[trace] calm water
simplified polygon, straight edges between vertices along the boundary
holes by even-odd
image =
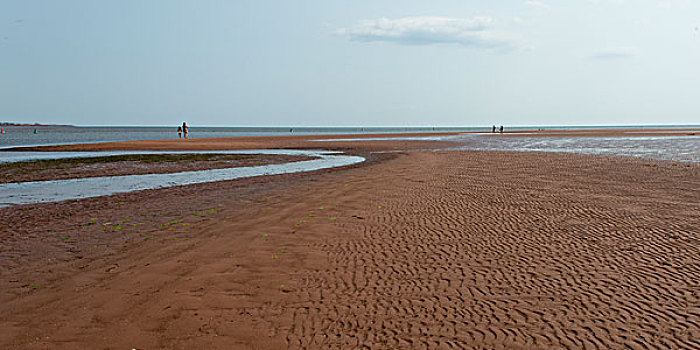
[[[319,151],[269,150],[247,150],[216,153],[308,154],[319,158],[313,160],[264,166],[226,169],[218,169],[170,174],[135,175],[8,184],[0,184],[0,207],[9,205],[57,201],[107,195],[117,193],[207,182],[229,180],[246,177],[307,171],[348,165],[363,161],[363,158]],[[450,150],[487,150],[541,152],[559,152],[640,157],[652,159],[691,162],[700,162],[700,136],[637,136],[633,135],[618,137],[543,137],[536,134],[529,136],[516,136],[486,133],[482,134],[464,134],[439,137],[432,136],[418,137],[374,138],[374,139],[449,140],[458,144]],[[0,136],[1,146],[8,146],[130,140],[176,138],[177,134],[169,128],[82,128],[62,127],[44,128],[34,135],[33,128],[6,128],[6,133]],[[150,154],[163,152],[0,152],[0,163],[24,160],[129,154]],[[424,132],[443,131],[479,131],[485,128],[471,128],[459,129],[437,128],[407,129],[393,128],[353,129],[349,128],[329,129],[317,129],[307,128],[292,131],[297,134],[316,135],[322,134]],[[290,134],[289,129],[217,128],[193,128],[192,137],[270,136]],[[171,153],[201,153],[188,151]]]
[[[461,144],[453,149],[462,150],[482,150],[571,153],[602,155],[627,156],[660,160],[691,162],[700,162],[700,136],[639,136],[605,137],[552,137],[530,136],[525,137],[494,134],[486,135],[464,134],[451,139]]]
[[[170,127],[81,127],[59,126],[0,126],[5,129],[5,133],[0,135],[0,148],[4,148],[16,146],[29,146],[120,141],[145,140],[174,139],[178,137],[176,131],[177,125]],[[320,128],[302,127],[298,128],[282,127],[200,127],[192,126],[190,130],[190,138],[231,137],[261,136],[342,134],[413,133],[446,132],[461,132],[490,131],[490,127],[412,127],[408,128],[396,127],[375,127],[367,128],[353,127],[331,128]],[[556,130],[600,128],[602,127],[547,127],[546,129]],[[511,127],[506,130],[526,130],[540,127]],[[612,127],[605,128],[621,128],[626,126]]]
[[[217,169],[172,173],[83,178],[73,179],[0,184],[0,207],[13,205],[60,201],[93,197],[128,192],[208,182],[222,181],[257,176],[304,172],[335,167],[346,166],[364,161],[363,157],[347,155],[324,151],[288,150],[240,150],[242,151],[191,152],[185,153],[268,154],[305,155],[318,158],[302,161],[261,166]],[[84,152],[79,156],[95,156],[129,154],[140,154],[145,152]],[[71,152],[53,152],[53,155],[41,155],[36,158],[60,158],[71,157]],[[158,152],[162,153],[184,153],[182,152]],[[22,160],[21,157],[16,157],[15,161]],[[147,152],[152,155],[157,152]]]
[[[505,134],[482,133],[484,134],[463,134],[447,136],[421,136],[378,138],[354,138],[327,140],[310,140],[321,143],[335,141],[364,141],[387,140],[417,140],[430,141],[434,140],[455,142],[459,145],[446,150],[468,150],[538,152],[579,153],[582,154],[627,156],[660,160],[664,160],[688,162],[700,162],[700,135],[690,136],[686,135],[670,136],[636,136],[631,132],[629,136],[611,137],[545,137],[535,134],[531,136],[516,136]]]
[[[177,126],[171,127],[78,127],[60,126],[44,127],[22,126],[3,126],[6,132],[0,135],[0,148],[4,148],[16,146],[29,146],[120,141],[174,139],[178,138],[177,131]],[[235,137],[258,136],[307,135],[340,134],[363,134],[423,132],[462,132],[487,130],[483,127],[452,128],[310,128],[270,127],[266,128],[240,127],[190,127],[190,138]],[[33,133],[36,128],[37,134]]]

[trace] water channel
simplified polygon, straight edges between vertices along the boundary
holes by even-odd
[[[310,160],[259,166],[203,170],[174,173],[80,178],[73,179],[0,184],[0,208],[12,205],[60,201],[93,197],[136,191],[209,182],[222,181],[258,176],[304,172],[356,164],[364,161],[364,157],[348,155],[329,151],[303,150],[238,150],[234,151],[198,151],[156,152],[132,151],[100,152],[2,152],[0,163],[44,159],[60,159],[82,157],[95,157],[134,154],[246,154],[289,155],[302,155],[316,158]]]

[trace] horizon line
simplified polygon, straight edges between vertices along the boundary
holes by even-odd
[[[498,126],[523,128],[530,127],[536,128],[551,127],[700,127],[700,124],[675,124],[671,123],[661,124],[618,124],[609,123],[605,124],[562,124],[558,125],[548,124],[510,124],[493,124],[460,126],[446,125],[428,125],[406,126],[391,125],[373,126],[356,126],[352,125],[334,126],[322,125],[318,126],[314,125],[295,126],[289,125],[280,125],[276,126],[262,125],[189,125],[190,127],[199,128],[207,127],[212,128],[263,128],[298,129],[321,128],[372,129],[385,128],[399,129],[403,128],[408,129],[453,128],[451,129],[466,128],[489,128],[494,125]],[[116,125],[84,124],[67,124],[12,122],[9,121],[5,122],[0,122],[0,125],[7,123],[5,126],[56,126],[79,127],[176,127],[181,124],[155,125],[128,125],[130,124]]]

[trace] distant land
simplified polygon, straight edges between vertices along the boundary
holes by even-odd
[[[50,124],[32,123],[34,124],[26,123],[6,122],[0,122],[1,127],[2,126],[38,126],[55,127],[59,126],[64,127],[74,127],[74,125],[54,124]]]

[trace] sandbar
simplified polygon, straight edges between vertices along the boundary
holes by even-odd
[[[17,206],[0,210],[0,349],[350,349],[426,349],[697,348],[700,330],[700,165],[620,157],[516,152],[441,151],[444,141],[381,141],[324,143],[323,147],[364,155],[367,162],[342,168],[151,190],[74,201]],[[266,148],[319,148],[302,138],[188,140],[185,149]],[[183,149],[175,140],[86,145],[82,149]]]

